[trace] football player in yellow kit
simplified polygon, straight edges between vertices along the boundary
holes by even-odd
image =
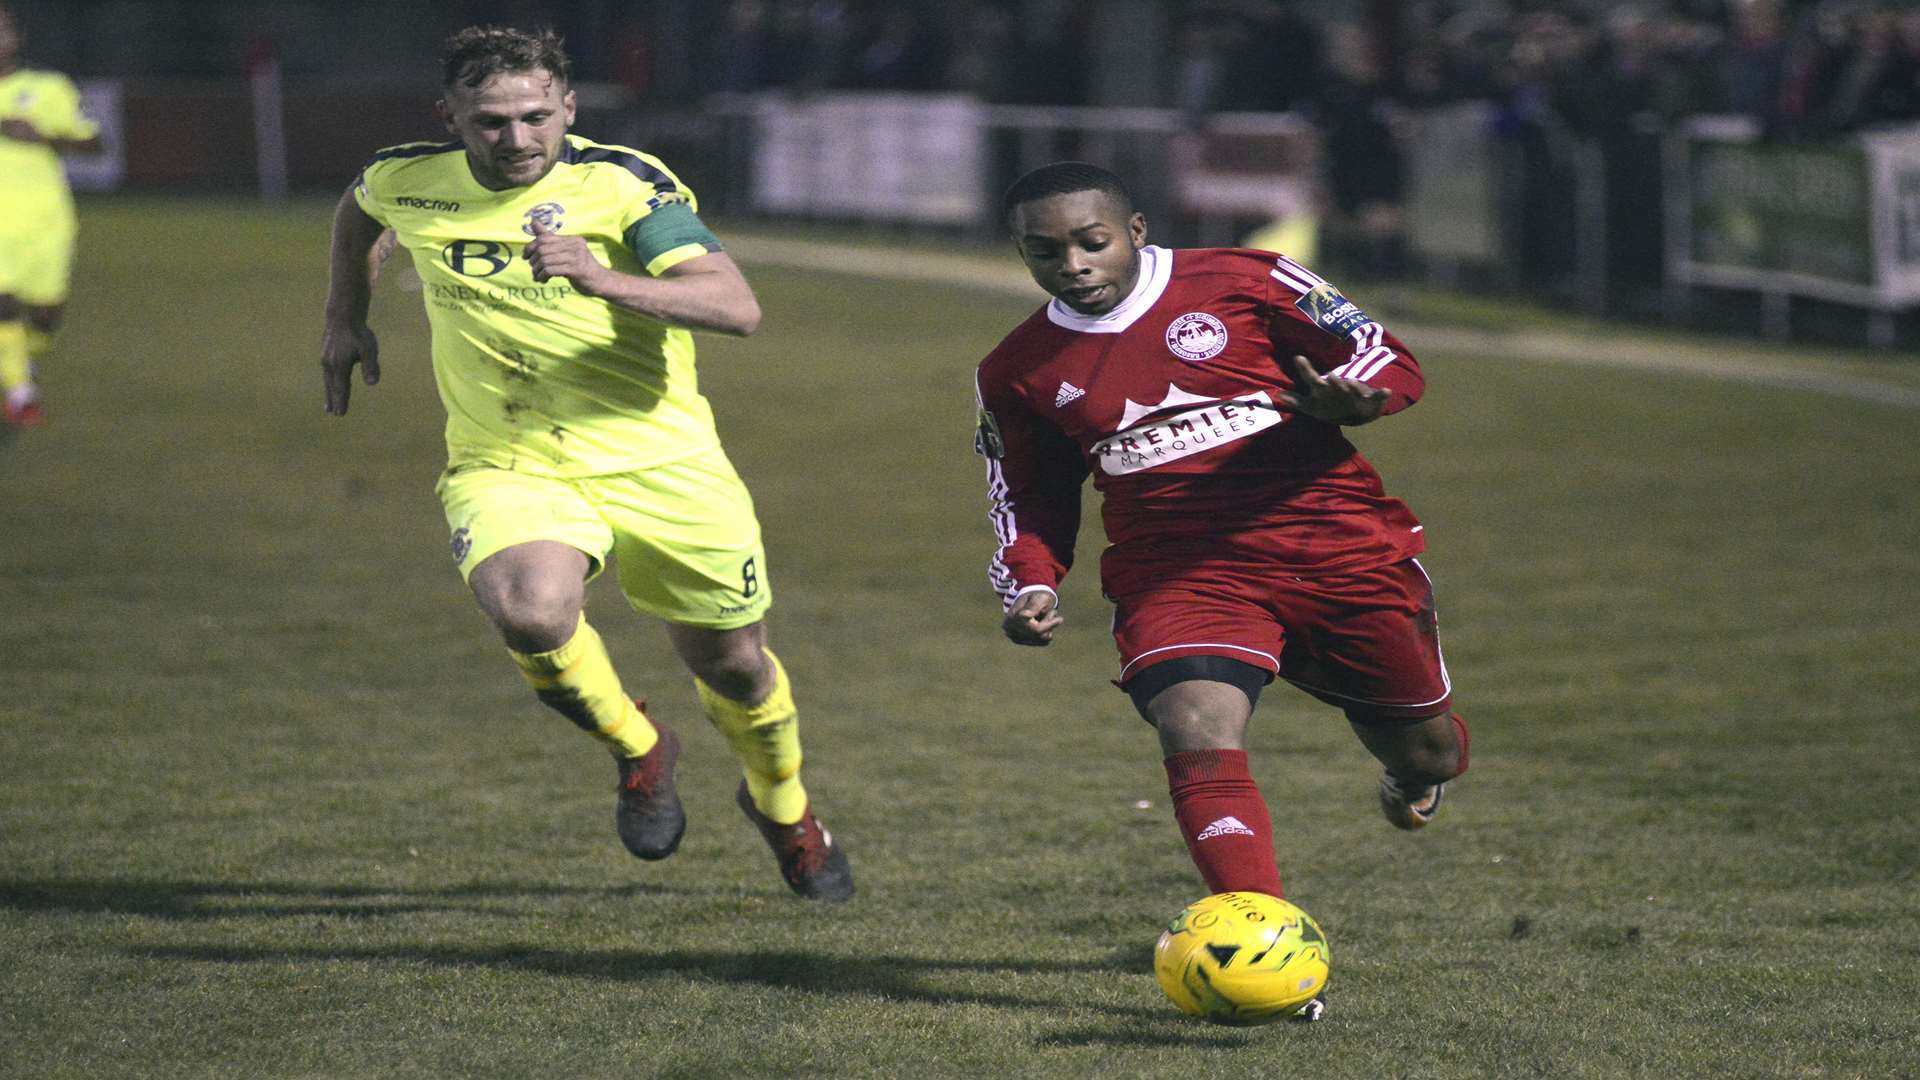
[[[336,208],[322,354],[326,409],[345,414],[354,366],[368,385],[378,381],[378,348],[367,320],[375,247],[390,232],[420,275],[431,328],[433,370],[448,417],[449,464],[437,487],[448,518],[454,559],[538,698],[608,745],[620,767],[616,824],[629,851],[651,861],[674,853],[686,824],[672,776],[680,740],[623,688],[600,637],[583,617],[584,585],[614,554],[622,589],[634,609],[664,619],[672,645],[693,674],[704,711],[743,765],[738,804],[772,847],[788,885],[803,897],[841,901],[854,892],[847,857],[814,815],[801,782],[796,710],[787,676],[768,646],[764,615],[772,601],[759,528],[747,491],[720,446],[708,401],[697,391],[692,330],[749,335],[761,319],[754,292],[698,216],[693,194],[656,157],[567,134],[576,113],[567,60],[555,35],[476,26],[449,39],[438,111],[454,141],[397,146],[378,152]]]
[[[19,60],[26,39],[9,7],[0,3],[0,207],[0,317],[0,417],[11,427],[29,427],[44,422],[39,393],[32,379],[32,363],[48,350],[67,298],[77,218],[59,155],[98,149],[98,127],[81,112],[79,95],[71,80],[56,72],[23,68]]]

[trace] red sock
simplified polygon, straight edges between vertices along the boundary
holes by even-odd
[[[1237,750],[1197,750],[1176,753],[1164,760],[1176,818],[1194,862],[1212,892],[1253,891],[1284,897],[1273,847],[1270,813],[1248,770],[1246,752]]]
[[[1449,719],[1452,723],[1457,734],[1459,745],[1459,750],[1457,770],[1455,776],[1462,774],[1467,770],[1469,758],[1469,736],[1467,727],[1463,719],[1456,713],[1449,713]]]

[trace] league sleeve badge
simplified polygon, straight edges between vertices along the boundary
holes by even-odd
[[[990,411],[980,408],[977,415],[977,426],[974,445],[976,453],[984,457],[997,460],[1004,457],[1005,449],[1004,443],[996,421]]]
[[[1346,338],[1355,330],[1372,321],[1366,314],[1337,290],[1332,284],[1323,282],[1299,297],[1295,302],[1300,311],[1324,331],[1338,338]]]

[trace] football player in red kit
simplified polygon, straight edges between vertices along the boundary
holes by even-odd
[[[1023,261],[1053,300],[1014,330],[979,366],[979,451],[987,460],[993,521],[1000,541],[989,574],[1004,603],[1003,631],[1015,643],[1044,647],[1062,624],[1056,588],[1072,564],[1083,482],[1090,474],[1104,497],[1102,589],[1113,603],[1120,686],[1159,734],[1175,815],[1193,860],[1212,892],[1251,890],[1282,896],[1268,809],[1249,771],[1243,735],[1260,691],[1276,675],[1343,711],[1361,742],[1384,765],[1379,798],[1390,823],[1409,830],[1425,826],[1439,806],[1444,784],[1467,769],[1468,731],[1451,707],[1430,582],[1415,557],[1423,550],[1422,528],[1342,431],[1400,412],[1421,396],[1424,376],[1406,346],[1310,270],[1272,251],[1148,246],[1147,225],[1120,179],[1098,166],[1063,161],[1028,173],[1008,190],[1004,208]]]

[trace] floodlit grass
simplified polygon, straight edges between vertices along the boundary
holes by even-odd
[[[793,901],[731,799],[736,773],[663,640],[602,582],[589,603],[629,683],[687,735],[681,783],[692,821],[683,851],[658,866],[627,858],[611,831],[611,768],[598,748],[532,702],[453,571],[432,486],[443,454],[418,297],[387,282],[376,305],[387,374],[341,421],[321,415],[315,347],[325,272],[325,206],[274,216],[227,203],[92,203],[70,326],[45,374],[52,423],[0,451],[0,1076],[1325,1076],[1329,1077],[1912,1076],[1920,1056],[1920,774],[1913,538],[1920,529],[1920,413],[1799,391],[1540,362],[1489,351],[1426,351],[1428,401],[1356,437],[1426,522],[1458,703],[1474,726],[1473,769],[1424,834],[1394,833],[1372,807],[1374,767],[1334,713],[1282,688],[1266,695],[1253,731],[1254,766],[1273,803],[1289,890],[1328,930],[1336,961],[1330,1021],[1310,1028],[1216,1029],[1176,1014],[1151,983],[1148,951],[1161,923],[1203,890],[1173,829],[1152,737],[1119,694],[1090,556],[1067,590],[1068,633],[1044,653],[1005,644],[982,570],[990,543],[981,469],[970,453],[972,364],[1032,305],[1013,297],[748,264],[768,317],[753,340],[702,340],[703,381],[768,527],[776,642],[797,679],[815,803],[853,858],[862,894],[838,909]],[[1880,361],[1807,355],[1808,369],[1855,376]]]

